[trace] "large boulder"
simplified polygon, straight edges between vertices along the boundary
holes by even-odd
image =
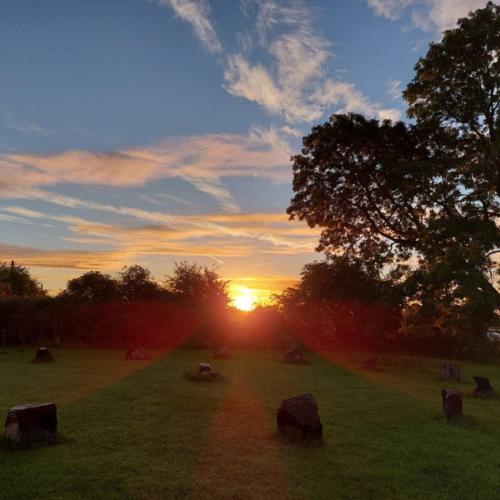
[[[57,408],[55,403],[43,403],[41,404],[28,404],[11,408],[7,416],[5,424],[5,431],[7,439],[16,444],[53,443],[56,441],[57,426]]]
[[[461,371],[459,366],[455,364],[449,363],[441,363],[440,374],[442,379],[453,379],[459,382],[462,380]]]
[[[287,351],[284,356],[284,361],[288,363],[295,364],[307,363],[306,362],[306,361],[301,350],[298,348],[292,348]]]
[[[320,441],[322,438],[322,424],[318,412],[318,406],[313,396],[310,393],[283,400],[277,411],[277,423],[279,431],[282,435],[293,442],[310,441]]]
[[[54,357],[53,357],[51,352],[48,348],[44,347],[38,347],[36,351],[34,361],[43,363],[44,362],[52,362],[54,361]]]
[[[127,349],[126,356],[126,360],[148,360],[152,358],[150,357],[142,346],[137,346],[139,347],[131,348]]]
[[[443,389],[441,392],[442,396],[442,400],[443,410],[446,417],[450,418],[462,416],[463,412],[462,398],[462,394],[458,390],[452,389]]]
[[[476,388],[474,390],[474,395],[485,397],[489,397],[493,395],[493,389],[490,383],[490,379],[486,377],[482,377],[474,376],[474,380],[476,384]]]

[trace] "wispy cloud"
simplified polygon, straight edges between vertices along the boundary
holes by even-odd
[[[408,11],[413,23],[416,27],[426,31],[440,33],[445,30],[455,27],[457,20],[462,17],[466,16],[469,12],[485,6],[487,0],[367,0],[368,5],[372,8],[376,15],[385,17],[391,20],[398,20],[404,12]]]
[[[176,15],[184,21],[190,24],[196,35],[205,47],[212,53],[221,53],[222,47],[213,25],[211,18],[211,14],[210,7],[207,0],[155,0],[158,5],[172,8]]]
[[[255,30],[261,49],[267,50],[272,62],[266,65],[260,62],[252,62],[248,50],[228,56],[225,72],[226,89],[232,94],[255,102],[272,114],[281,116],[290,123],[299,122],[309,122],[319,120],[325,112],[340,111],[359,111],[370,115],[387,117],[395,119],[399,118],[400,112],[396,109],[386,109],[372,102],[351,83],[327,77],[326,63],[333,58],[330,42],[318,32],[315,14],[308,4],[298,1],[270,0],[260,0],[245,3],[247,15],[255,9]]]
[[[229,134],[210,134],[168,138],[152,146],[131,148],[109,153],[98,153],[87,151],[65,151],[48,155],[25,154],[10,154],[0,155],[0,166],[2,170],[0,181],[0,196],[7,197],[25,196],[27,192],[36,192],[37,188],[66,183],[120,187],[140,186],[157,179],[179,177],[189,182],[197,189],[215,198],[226,211],[237,211],[238,207],[230,192],[221,180],[226,177],[257,176],[274,180],[287,180],[290,174],[288,163],[292,152],[283,132],[276,129],[253,128],[247,135]]]

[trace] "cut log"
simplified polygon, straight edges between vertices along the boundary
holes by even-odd
[[[460,382],[462,380],[460,367],[458,365],[450,363],[441,363],[440,374],[442,379],[453,379]]]
[[[480,377],[476,376],[473,377],[476,384],[476,388],[474,390],[474,394],[478,396],[489,397],[493,395],[493,389],[490,383],[489,378],[485,377]]]
[[[34,362],[52,362],[55,360],[54,359],[51,352],[48,348],[44,347],[40,347],[36,350]]]
[[[442,401],[443,409],[444,413],[447,418],[451,418],[455,417],[462,416],[463,412],[462,398],[462,394],[458,390],[452,389],[444,389],[441,391],[442,397]]]
[[[57,425],[57,408],[55,403],[43,403],[41,404],[28,404],[11,408],[6,418],[5,427],[6,437],[11,441],[15,443],[27,444],[38,443],[53,443],[56,441]]]
[[[281,434],[288,439],[294,442],[301,441],[318,441],[322,439],[322,424],[318,412],[318,407],[316,402],[311,394],[306,394],[283,400],[277,411],[277,422],[278,428]]]

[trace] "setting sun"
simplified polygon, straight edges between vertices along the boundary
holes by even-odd
[[[233,298],[233,306],[242,311],[250,311],[254,309],[256,304],[257,297],[254,290],[249,289],[244,287],[242,287],[235,291]]]

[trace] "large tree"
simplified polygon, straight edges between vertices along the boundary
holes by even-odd
[[[494,285],[496,278],[491,257],[500,248],[500,235],[498,227],[500,183],[500,96],[498,91],[500,82],[500,8],[491,3],[458,22],[457,29],[446,31],[441,43],[431,44],[428,53],[417,63],[415,76],[404,94],[413,123],[369,120],[359,115],[335,115],[325,124],[315,127],[304,139],[302,153],[293,157],[294,195],[288,211],[291,217],[306,220],[310,226],[322,227],[319,249],[330,255],[344,254],[349,258],[361,258],[367,266],[379,271],[391,269],[406,277],[409,297],[429,306],[420,308],[434,328],[444,309],[459,321],[438,322],[442,331],[468,330],[477,337],[482,335],[500,304],[500,297]]]
[[[0,299],[16,299],[37,298],[47,296],[40,282],[31,276],[29,271],[26,267],[19,265],[13,261],[9,264],[0,261]]]

